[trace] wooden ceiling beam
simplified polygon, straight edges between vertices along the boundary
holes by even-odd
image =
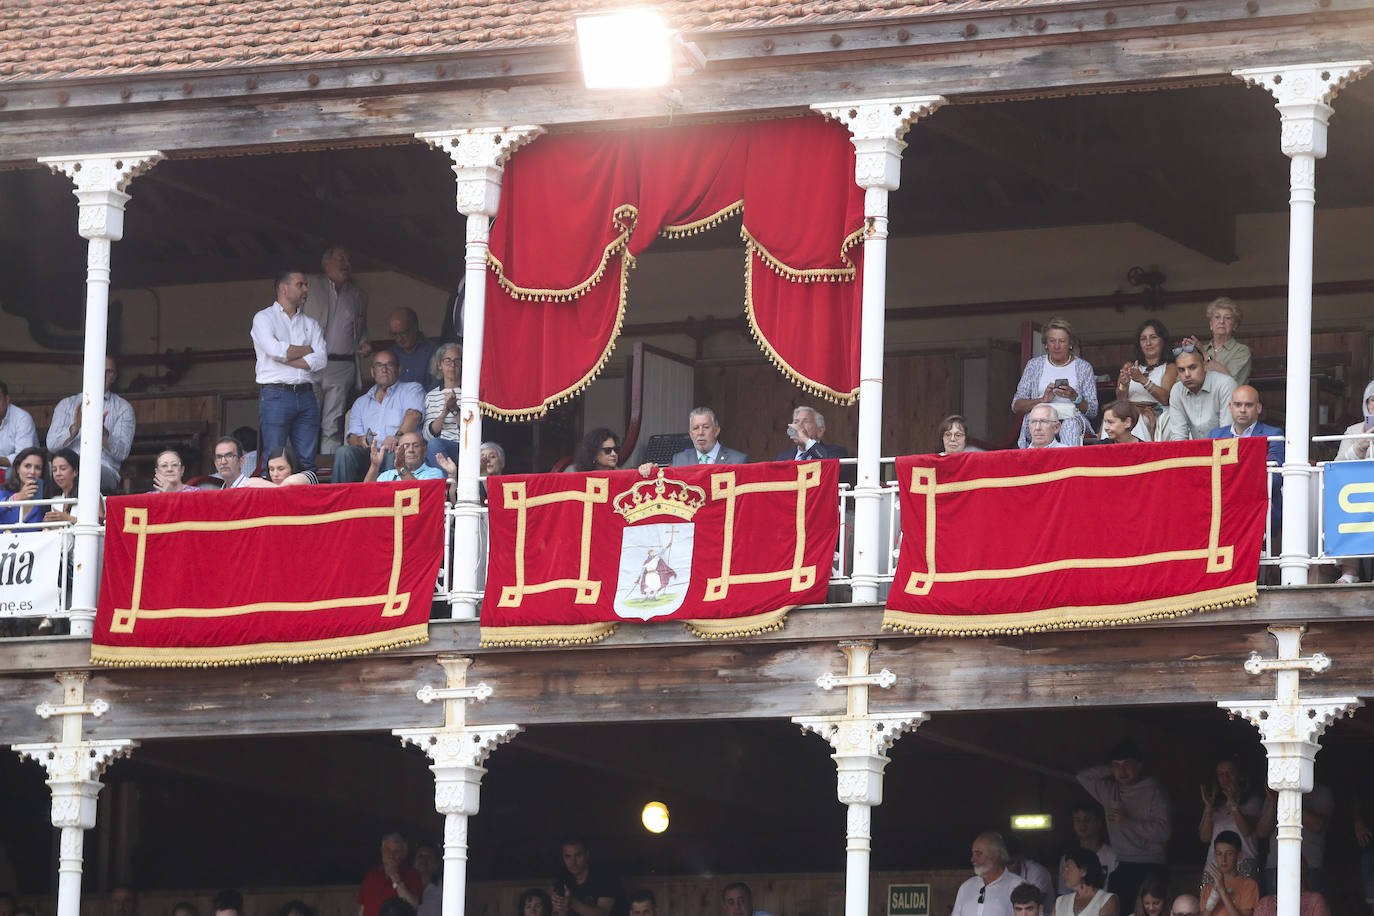
[[[1232,263],[1237,257],[1235,249],[1235,214],[1230,204],[1202,187],[1192,194],[1149,193],[1150,180],[1141,173],[1120,169],[1117,163],[1104,162],[1046,134],[1018,118],[986,107],[957,109],[928,120],[922,126],[1059,191],[1080,198],[1099,210],[1103,218],[1131,221],[1221,263]]]
[[[258,175],[248,166],[201,160],[189,169],[154,169],[144,179],[166,185],[236,213],[244,214],[299,240],[309,270],[317,269],[317,253],[331,243],[345,244],[356,257],[384,269],[393,270],[445,289],[455,282],[461,263],[461,250],[447,255],[426,239],[400,237],[364,215],[349,212],[332,203],[307,196],[273,182],[269,175]]]

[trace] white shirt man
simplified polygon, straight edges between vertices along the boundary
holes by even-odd
[[[1028,428],[1029,440],[1026,448],[1041,448],[1064,447],[1062,443],[1056,439],[1061,423],[1052,406],[1047,403],[1038,404],[1031,409],[1028,420]]]
[[[9,397],[8,386],[0,379],[0,469],[9,468],[18,452],[26,448],[37,447],[38,441],[35,427],[30,414],[25,410],[14,405]]]
[[[277,277],[276,302],[254,315],[251,332],[256,356],[256,380],[260,387],[259,422],[262,433],[261,448],[268,453],[289,443],[299,457],[303,469],[312,470],[320,433],[319,407],[314,394],[313,376],[326,365],[326,352],[321,330],[317,322],[304,313],[303,306],[307,299],[308,281],[301,271],[285,271]]]
[[[103,427],[101,461],[101,490],[105,493],[114,493],[119,487],[121,465],[130,452],[134,436],[135,420],[132,406],[127,401],[110,390],[117,376],[115,361],[107,356],[105,364],[104,395],[102,413]],[[56,406],[47,436],[47,447],[50,452],[69,447],[80,454],[80,434],[83,394],[76,394],[63,399]]]
[[[1007,853],[1004,841],[998,833],[985,833],[976,838],[972,844],[971,859],[974,875],[959,887],[951,916],[1014,916],[1010,896],[1015,888],[1025,882],[1005,867]]]

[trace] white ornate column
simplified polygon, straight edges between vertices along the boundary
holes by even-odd
[[[871,844],[871,809],[882,802],[882,774],[889,761],[885,753],[902,734],[915,728],[929,717],[924,713],[912,711],[872,715],[869,710],[869,687],[891,688],[897,677],[884,667],[878,674],[869,674],[869,659],[875,647],[874,641],[843,641],[838,645],[848,662],[848,674],[838,676],[828,672],[817,679],[817,685],[826,690],[843,687],[847,694],[847,709],[844,715],[794,717],[793,722],[828,741],[836,752],[831,755],[837,766],[837,793],[839,801],[847,806],[846,877],[845,916],[867,916],[869,909],[869,872]]]
[[[1371,68],[1371,61],[1346,61],[1236,70],[1233,74],[1251,85],[1267,89],[1276,99],[1281,118],[1281,148],[1290,159],[1290,225],[1286,399],[1284,428],[1287,440],[1286,460],[1282,470],[1283,525],[1280,566],[1283,585],[1304,584],[1308,581],[1309,553],[1309,489],[1312,470],[1309,464],[1312,297],[1313,219],[1315,204],[1315,162],[1326,155],[1328,123],[1333,110],[1330,104],[1339,89]]]
[[[1330,668],[1331,660],[1320,652],[1306,658],[1300,657],[1300,642],[1306,626],[1273,626],[1268,629],[1278,643],[1277,658],[1267,659],[1253,651],[1243,667],[1251,674],[1275,673],[1275,698],[1271,700],[1222,700],[1217,704],[1233,716],[1241,715],[1257,726],[1268,757],[1267,785],[1277,792],[1278,887],[1277,916],[1298,916],[1300,903],[1302,796],[1314,786],[1314,759],[1320,747],[1318,740],[1329,724],[1344,715],[1351,715],[1364,703],[1357,697],[1300,698],[1299,675],[1304,669],[1318,674]]]
[[[482,545],[479,475],[482,436],[479,400],[484,328],[487,258],[491,221],[498,211],[504,163],[514,151],[543,133],[543,128],[529,124],[502,128],[492,127],[416,133],[416,137],[450,156],[457,181],[456,208],[466,216],[465,273],[463,319],[463,357],[459,414],[461,433],[455,513],[456,519],[453,566],[454,574],[450,587],[453,618],[477,618],[483,591],[476,579]]]
[[[435,777],[435,809],[445,816],[442,916],[462,916],[465,910],[468,818],[479,811],[481,778],[487,770],[480,765],[495,748],[524,730],[519,724],[468,725],[465,718],[467,701],[483,702],[493,694],[493,689],[483,682],[471,688],[466,685],[466,672],[473,659],[441,653],[437,660],[446,673],[446,687],[437,689],[427,685],[417,692],[417,697],[426,704],[438,699],[445,701],[445,718],[443,726],[427,728],[395,729],[392,734],[424,751],[433,762],[430,768]]]
[[[903,139],[912,123],[943,105],[946,100],[941,95],[813,104],[811,108],[847,126],[856,152],[855,183],[865,189],[858,442],[857,455],[858,472],[855,491],[854,552],[852,575],[852,600],[869,604],[878,601],[878,569],[882,548],[880,535],[881,493],[880,469],[885,321],[886,248],[888,229],[888,192],[899,188],[901,155],[906,145]]]
[[[74,528],[74,572],[70,631],[75,635],[92,635],[98,586],[100,472],[103,437],[103,406],[111,253],[111,243],[122,238],[125,206],[130,198],[125,191],[130,182],[164,157],[157,150],[72,157],[42,157],[37,161],[71,178],[79,205],[78,233],[88,241],[80,451],[88,469],[78,480],[77,522]]]
[[[112,760],[127,755],[138,743],[128,739],[82,740],[82,719],[84,715],[102,716],[110,707],[104,700],[84,701],[84,690],[88,674],[63,671],[55,676],[63,688],[62,704],[41,703],[35,709],[40,718],[62,717],[61,741],[11,746],[12,750],[39,763],[48,773],[47,783],[52,793],[51,817],[53,826],[60,829],[57,916],[79,916],[83,859],[84,831],[95,826],[97,811],[97,797],[101,787],[100,775]]]

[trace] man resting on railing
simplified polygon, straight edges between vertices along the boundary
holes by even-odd
[[[381,469],[385,455],[377,441],[372,442],[370,455],[371,465],[363,481],[368,482],[376,481],[381,482],[403,480],[444,479],[444,472],[425,463],[427,456],[425,441],[419,432],[408,432],[401,435],[397,442],[396,449],[395,467],[382,473]]]

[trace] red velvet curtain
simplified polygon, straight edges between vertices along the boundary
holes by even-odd
[[[772,361],[803,387],[820,396],[849,404],[857,393],[860,307],[860,241],[863,223],[863,192],[854,183],[854,152],[845,128],[816,116],[780,120],[612,133],[544,136],[516,154],[506,168],[500,209],[492,229],[481,393],[482,408],[496,416],[533,417],[580,391],[596,376],[611,353],[624,316],[628,273],[637,257],[661,234],[670,238],[693,234],[739,212],[746,246],[745,307],[752,332]]]

